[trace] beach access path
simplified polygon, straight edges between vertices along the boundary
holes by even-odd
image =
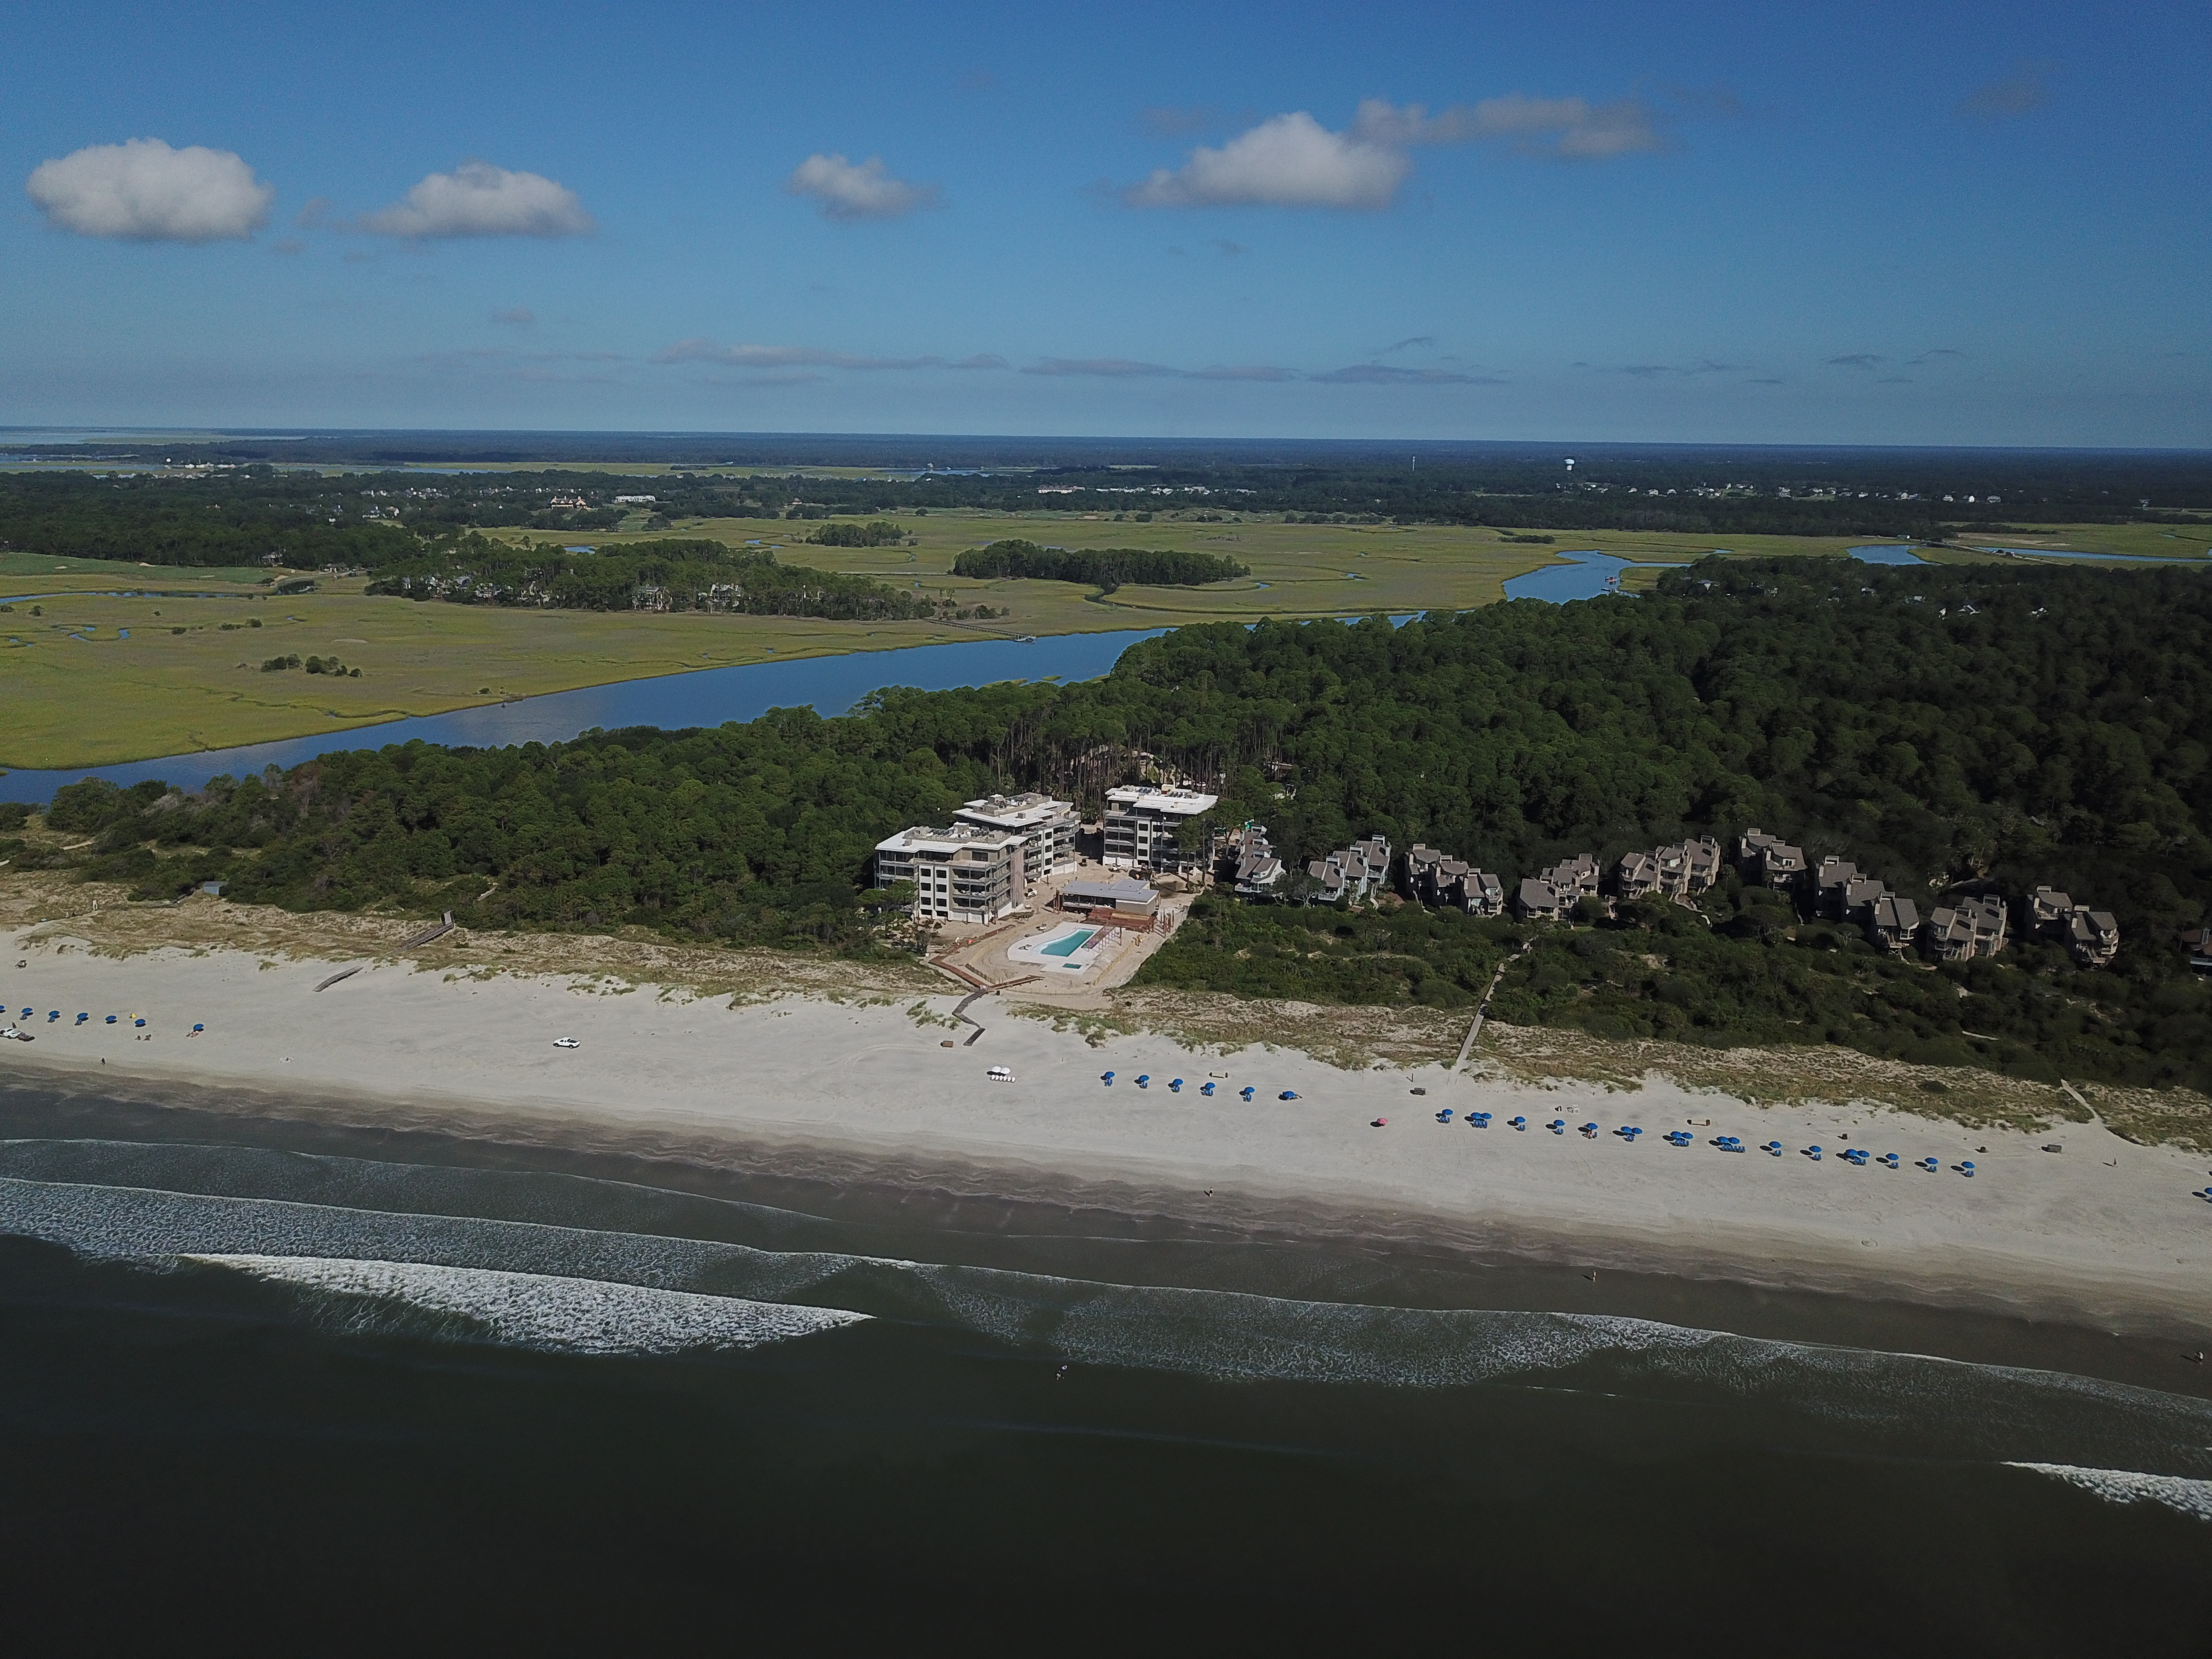
[[[1286,1048],[1201,1052],[1157,1034],[1086,1036],[1000,1002],[980,1042],[943,1023],[961,996],[950,983],[919,1020],[906,1006],[787,997],[735,1006],[682,990],[577,976],[427,970],[379,961],[318,994],[339,963],[216,949],[100,956],[50,925],[9,934],[0,978],[13,1013],[33,1005],[35,1042],[0,1044],[0,1078],[183,1093],[243,1111],[734,1160],[1104,1203],[1145,1212],[1355,1231],[1437,1248],[2005,1310],[2132,1331],[2203,1332],[2212,1321],[2212,1234],[2203,1158],[2071,1123],[2042,1134],[1975,1128],[1872,1106],[1756,1106],[1655,1079],[1632,1092],[1594,1084],[1518,1085],[1452,1073],[1445,1064],[1345,1070]],[[1784,1156],[1723,1153],[1708,1143],[1721,1134],[1784,1144]],[[1844,1146],[1903,1154],[1901,1170],[1844,1164]],[[1695,1119],[1695,1141],[1678,1149],[1659,1137]],[[986,1080],[993,1065],[1011,1066],[1016,1087]],[[145,1013],[144,1033],[104,1014]],[[1632,1144],[1609,1132],[1631,1122],[1646,1132]]]

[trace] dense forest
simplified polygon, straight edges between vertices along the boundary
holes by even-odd
[[[1199,586],[1249,574],[1249,567],[1231,559],[1206,553],[1133,548],[1079,550],[1045,547],[1028,539],[1009,538],[963,551],[954,559],[953,574],[978,579],[1029,578],[1094,585],[1110,593],[1125,583],[1170,586]]]
[[[1727,838],[1755,823],[1821,854],[1834,851],[1925,902],[1955,886],[2015,896],[2046,881],[2119,916],[2126,944],[2112,969],[2083,974],[2035,944],[1961,967],[1897,961],[1729,878],[1697,909],[1641,908],[1602,924],[1540,931],[1498,994],[1503,1018],[1706,1042],[1808,1042],[2033,1073],[2212,1086],[2212,994],[2191,976],[2175,937],[2212,904],[2212,592],[2197,571],[1990,566],[1893,568],[1799,558],[1707,561],[1668,574],[1654,594],[1552,606],[1528,600],[1413,620],[1191,627],[1133,647],[1103,680],[938,693],[888,691],[839,720],[789,710],[712,731],[616,732],[494,752],[409,746],[345,754],[191,794],[81,784],[56,798],[49,823],[96,838],[81,867],[157,895],[220,876],[236,896],[307,908],[391,903],[493,926],[648,927],[702,939],[876,949],[866,882],[874,841],[991,788],[1042,786],[1097,806],[1103,788],[1147,770],[1211,781],[1224,798],[1206,831],[1256,817],[1285,853],[1304,858],[1372,831],[1438,847],[1512,879],[1569,852],[1618,853],[1706,830]],[[1464,1003],[1526,930],[1449,914],[1254,905],[1210,894],[1146,972],[1166,982],[1325,1000]]]
[[[595,549],[518,548],[471,532],[458,539],[385,564],[366,592],[422,599],[596,610],[705,611],[854,620],[902,619],[939,615],[989,616],[986,606],[965,610],[867,578],[783,564],[766,548],[734,548],[713,540],[674,538]]]
[[[805,538],[809,544],[851,548],[872,548],[899,545],[909,540],[906,528],[888,520],[874,520],[863,524],[837,523],[822,525]]]

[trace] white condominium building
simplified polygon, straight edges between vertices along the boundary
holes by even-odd
[[[1073,867],[1079,862],[1075,842],[1079,819],[1073,805],[1033,791],[1013,796],[994,795],[967,802],[955,816],[958,822],[985,828],[1020,833],[1025,840],[1024,874],[1026,888],[1031,888],[1056,871]]]
[[[988,923],[1013,910],[1025,893],[1025,836],[1018,831],[957,823],[945,829],[918,827],[905,830],[878,844],[874,857],[876,884],[884,888],[904,880],[915,884],[914,915],[923,921]]]
[[[1185,853],[1177,843],[1179,826],[1204,814],[1216,805],[1219,797],[1188,789],[1131,785],[1108,790],[1103,823],[1103,860],[1106,866],[1137,869],[1176,871],[1204,861],[1204,851]]]

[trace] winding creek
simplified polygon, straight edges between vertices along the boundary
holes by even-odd
[[[586,730],[648,726],[673,729],[749,720],[774,708],[810,706],[826,717],[843,714],[878,688],[957,689],[1009,681],[1080,681],[1105,674],[1129,645],[1169,630],[1156,629],[1047,636],[1032,640],[981,640],[683,672],[282,740],[93,768],[11,771],[0,775],[0,800],[46,801],[58,787],[91,776],[126,787],[151,778],[196,790],[216,775],[240,776],[273,765],[285,769],[336,750],[416,741],[475,748],[567,740]],[[1639,562],[1592,550],[1562,550],[1556,562],[1504,582],[1506,597],[1565,603],[1612,592],[1612,579]],[[1890,544],[1853,548],[1852,556],[1871,563],[1917,564],[1924,562],[1905,544]]]

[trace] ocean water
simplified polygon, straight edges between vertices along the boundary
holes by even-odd
[[[0,1088],[0,1578],[20,1648],[627,1650],[691,1643],[817,1650],[1395,1651],[1438,1642],[1479,1651],[2203,1655],[2212,1634],[2212,1382],[2168,1342],[1625,1275],[1601,1288],[1569,1267],[1460,1261],[1382,1224],[1243,1227],[1180,1218],[1137,1198],[1116,1208],[803,1172],[739,1152],[725,1166],[262,1121],[229,1110]]]

